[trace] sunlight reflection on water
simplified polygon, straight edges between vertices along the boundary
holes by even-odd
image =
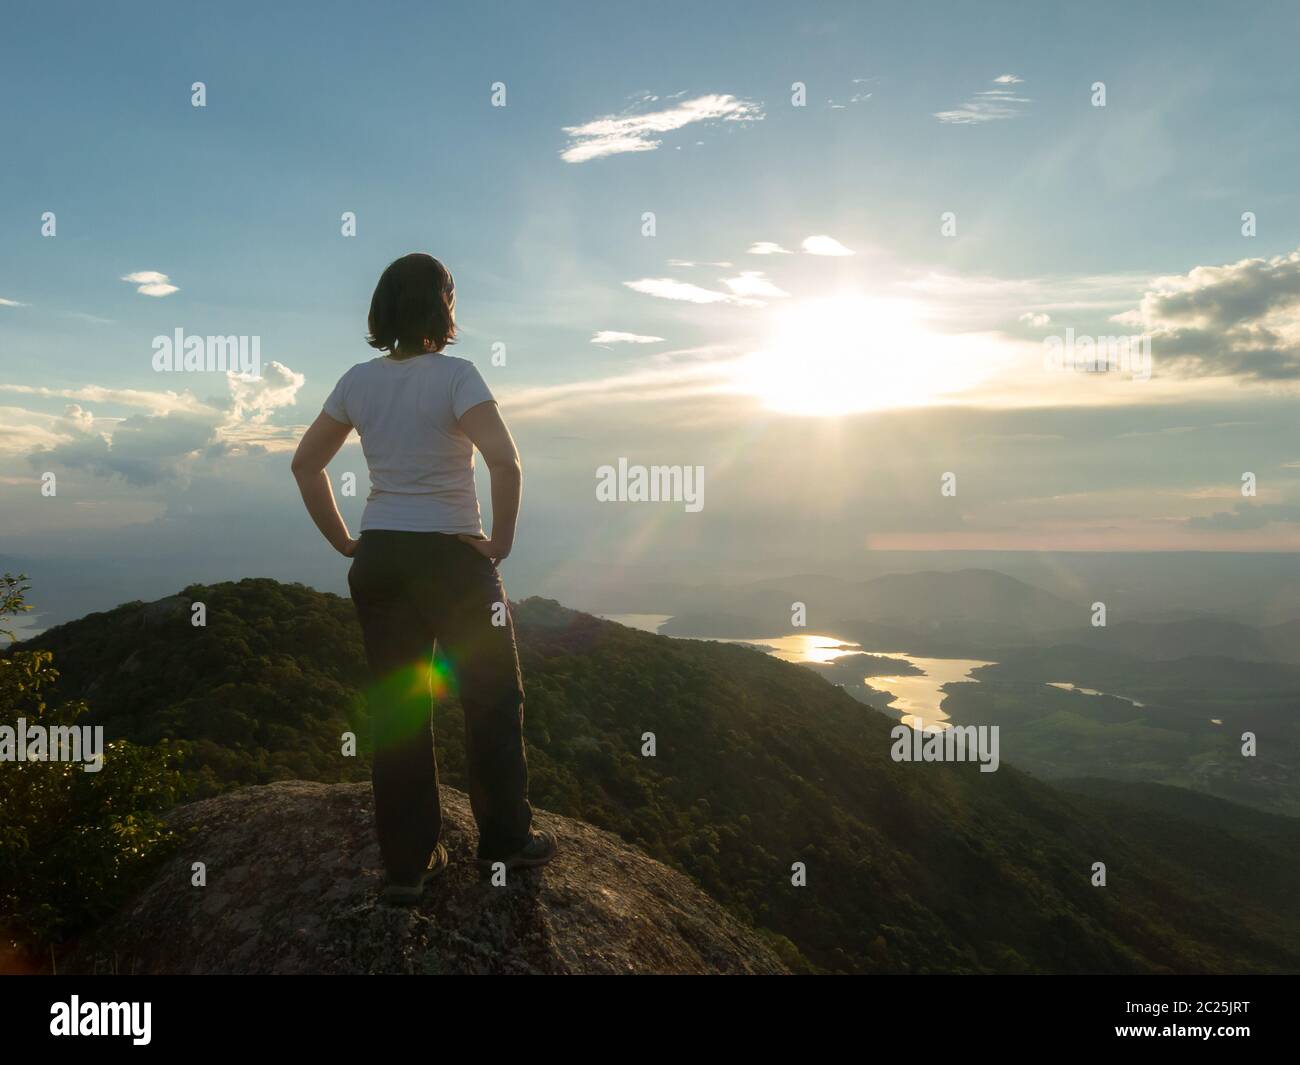
[[[942,709],[945,684],[977,681],[970,675],[973,670],[993,663],[980,660],[923,657],[895,651],[864,651],[859,645],[820,634],[792,634],[773,638],[750,638],[680,637],[750,645],[764,648],[781,660],[797,664],[829,664],[847,655],[862,653],[904,661],[922,672],[916,675],[888,675],[863,677],[862,681],[870,689],[894,697],[886,709],[900,715],[900,720],[911,727],[930,731],[946,729],[952,724]],[[646,631],[656,632],[672,615],[623,614],[605,615],[606,619]]]

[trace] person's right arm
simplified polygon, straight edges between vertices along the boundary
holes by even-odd
[[[495,563],[505,559],[512,550],[522,492],[522,472],[518,451],[495,402],[489,401],[474,405],[460,416],[459,425],[482,455],[490,473],[492,509],[492,529],[490,537],[485,540],[461,534],[461,538]]]
[[[291,462],[291,468],[310,516],[330,544],[344,556],[353,557],[360,541],[350,537],[347,527],[338,510],[326,469],[352,430],[351,426],[322,411],[301,439]]]

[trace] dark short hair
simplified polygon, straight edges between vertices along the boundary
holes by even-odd
[[[454,316],[455,302],[454,281],[449,271],[439,260],[425,253],[411,253],[392,262],[383,272],[375,288],[369,311],[367,344],[377,349],[392,352],[400,346],[405,350],[421,351],[426,339],[432,342],[432,350],[437,351],[454,342],[456,331]]]

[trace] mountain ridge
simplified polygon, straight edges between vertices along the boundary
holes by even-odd
[[[1116,972],[1293,970],[1300,967],[1300,929],[1294,916],[1271,905],[1277,883],[1295,882],[1298,862],[1252,839],[1250,811],[1237,818],[1238,861],[1223,868],[1195,846],[1196,824],[1169,818],[1158,837],[1132,811],[1054,789],[1006,765],[991,775],[970,764],[902,765],[889,759],[891,721],[805,669],[738,646],[653,636],[534,598],[515,606],[526,690],[525,731],[536,804],[611,831],[649,856],[679,869],[745,924],[785,937],[819,970],[884,972]],[[54,649],[68,695],[86,695],[105,728],[145,743],[178,736],[191,739],[194,780],[210,795],[237,785],[297,777],[327,781],[364,780],[365,760],[337,757],[341,729],[365,736],[363,661],[351,603],[339,597],[262,578],[184,589],[208,605],[208,626],[194,630],[183,617],[142,628],[144,604],[131,604],[60,627],[34,642]],[[464,778],[459,708],[449,701],[436,714],[440,764],[450,785]],[[797,860],[808,867],[808,888],[789,891],[790,867]],[[1092,887],[1091,866],[1100,859],[1112,872],[1108,888]],[[648,732],[657,738],[653,758],[640,750]]]

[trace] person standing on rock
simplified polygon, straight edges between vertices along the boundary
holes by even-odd
[[[456,691],[464,709],[468,789],[479,832],[478,860],[486,868],[500,861],[508,868],[543,865],[558,849],[552,833],[532,830],[522,726],[523,691],[510,609],[497,566],[512,549],[522,489],[520,457],[491,392],[472,362],[443,353],[456,335],[454,282],[447,268],[429,254],[413,253],[391,262],[378,281],[370,307],[368,344],[385,354],[357,364],[343,374],[299,444],[291,466],[308,512],[331,546],[353,560],[347,577],[363,635],[371,682],[367,693],[374,745],[372,775],[378,840],[388,877],[384,900],[409,904],[418,900],[429,880],[446,866],[431,719],[434,697]],[[337,508],[326,469],[354,427],[358,431],[372,482],[357,540],[352,538]],[[475,447],[491,472],[492,536],[483,534],[473,476]]]

